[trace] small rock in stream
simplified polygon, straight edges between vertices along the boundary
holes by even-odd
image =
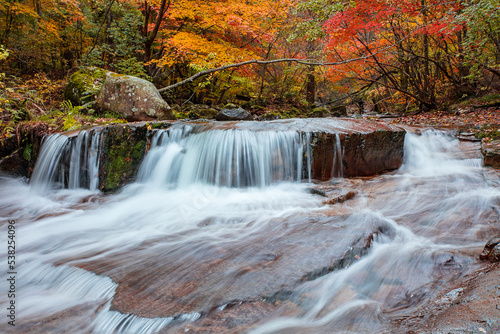
[[[313,195],[318,195],[323,197],[327,197],[326,193],[324,191],[314,188],[308,188],[307,187],[306,192]]]
[[[350,191],[344,195],[336,197],[326,201],[324,201],[324,204],[328,204],[333,205],[333,204],[342,203],[355,197],[356,195],[357,194],[353,191]]]
[[[487,242],[482,252],[479,257],[483,260],[488,260],[491,262],[499,262],[500,260],[500,237],[494,237]]]

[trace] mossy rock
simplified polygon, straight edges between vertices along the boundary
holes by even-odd
[[[136,175],[141,161],[146,152],[147,146],[147,125],[136,127],[125,125],[114,125],[106,128],[105,140],[101,156],[100,171],[100,189],[105,192],[113,192],[120,188],[126,184],[134,181]]]
[[[331,108],[331,116],[336,117],[346,117],[347,115],[347,110],[346,106],[342,105],[338,105]]]
[[[326,117],[328,114],[328,110],[324,107],[317,107],[313,109],[312,112],[310,112],[308,116],[311,117],[315,118],[320,117]]]
[[[64,91],[64,98],[70,101],[75,106],[80,106],[96,100],[96,96],[100,93],[105,80],[107,71],[96,67],[85,67],[71,75]]]
[[[257,119],[261,121],[268,121],[280,119],[282,118],[280,114],[275,112],[266,112],[258,117]]]
[[[218,113],[220,111],[207,105],[189,105],[182,111],[187,114],[190,119],[196,119],[200,118],[215,119],[215,118]]]

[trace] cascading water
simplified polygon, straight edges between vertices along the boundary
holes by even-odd
[[[159,131],[154,135],[152,148],[143,164],[139,173],[139,180],[151,182],[157,184],[173,184],[183,187],[198,183],[215,185],[221,187],[234,187],[238,188],[255,186],[262,187],[281,181],[299,181],[310,175],[310,151],[307,147],[309,143],[302,134],[294,131],[274,132],[256,132],[244,130],[221,130],[203,131],[191,135],[192,127],[183,127]],[[308,162],[305,173],[302,168],[304,154]]]
[[[98,188],[99,154],[100,130],[96,129],[90,133],[84,130],[79,132],[76,137],[68,138],[67,136],[56,134],[49,136],[44,142],[32,176],[30,184],[33,189],[42,193],[46,193],[51,187],[72,189],[85,188],[95,192]],[[65,163],[65,159],[69,159],[69,163]]]
[[[99,151],[99,147],[100,131],[94,131],[91,135],[86,131],[81,131],[71,145],[71,149],[70,162],[68,172],[69,176],[68,185],[68,189],[86,188],[94,191],[98,189]]]
[[[31,180],[32,188],[42,192],[46,192],[55,180],[59,169],[59,164],[65,148],[69,139],[65,136],[59,134],[55,134],[47,138],[42,147],[40,152],[40,156],[35,167]]]
[[[311,180],[311,164],[310,133],[303,133],[295,131],[254,131],[230,129],[226,130],[211,130],[199,125],[195,127],[190,125],[178,125],[168,129],[155,131],[151,140],[151,147],[142,164],[138,174],[139,181],[157,185],[167,185],[184,187],[198,183],[229,187],[263,187],[277,182]],[[70,138],[58,134],[50,136],[43,147],[31,183],[33,188],[43,192],[53,187],[73,189],[82,188],[94,191],[98,189],[99,175],[100,131],[95,130],[90,133],[82,130],[77,136]],[[336,175],[341,176],[341,154],[340,141],[337,134],[337,143],[334,149]]]
[[[104,196],[92,191],[97,169],[97,154],[99,135],[89,132],[70,139],[58,135],[47,138],[29,187],[18,179],[0,178],[0,217],[16,221],[16,237],[21,240],[17,255],[17,330],[40,333],[176,333],[207,329],[214,332],[295,333],[365,332],[390,331],[390,317],[408,313],[447,287],[447,283],[475,268],[477,261],[470,251],[484,243],[485,236],[500,229],[489,221],[497,219],[498,175],[485,172],[480,159],[467,159],[462,156],[457,141],[440,133],[426,132],[421,136],[408,133],[405,142],[405,162],[399,171],[367,179],[336,179],[317,185],[330,195],[343,194],[350,190],[358,193],[354,199],[333,205],[324,204],[324,198],[309,193],[310,183],[296,182],[310,177],[310,171],[303,167],[311,164],[310,137],[309,133],[229,130],[200,131],[195,127],[185,125],[156,131],[151,140],[151,147],[141,166],[137,182],[126,187],[118,194]],[[69,174],[60,170],[65,156],[70,165]],[[0,298],[1,309],[6,309],[9,300],[4,293]],[[338,172],[341,167],[340,150],[333,160]],[[7,332],[12,329],[3,321],[0,331]],[[68,185],[72,190],[53,186],[53,182]],[[1,280],[0,289],[8,291],[7,281]],[[7,233],[2,233],[0,243],[7,244]],[[74,174],[72,168],[79,168],[85,176]]]

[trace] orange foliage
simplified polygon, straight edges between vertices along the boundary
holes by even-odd
[[[260,54],[265,46],[270,42],[283,24],[284,17],[283,13],[287,11],[290,4],[289,0],[282,0],[278,1],[266,0],[251,1],[223,0],[204,2],[189,0],[180,0],[172,3],[171,7],[167,13],[161,28],[158,44],[166,47],[166,52],[158,62],[159,66],[170,66],[176,63],[182,62],[195,69],[203,69],[246,60],[260,58]]]

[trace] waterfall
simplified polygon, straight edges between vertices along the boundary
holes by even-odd
[[[199,183],[225,187],[243,188],[248,187],[262,187],[281,182],[313,181],[311,167],[313,160],[311,145],[311,132],[289,131],[253,131],[242,129],[213,129],[205,125],[177,124],[166,130],[154,130],[150,136],[150,148],[141,163],[137,177],[140,182],[163,187],[184,187]],[[31,181],[32,188],[44,193],[52,188],[85,189],[96,191],[99,186],[99,161],[103,150],[101,146],[104,141],[100,129],[96,128],[88,131],[82,130],[75,136],[69,138],[65,135],[57,134],[49,136],[44,142]],[[334,134],[333,161],[331,175],[342,178],[342,149],[339,134]]]
[[[64,135],[58,134],[54,134],[47,137],[43,142],[39,157],[35,166],[32,178],[30,182],[32,189],[42,193],[46,192],[52,188],[64,188],[73,189],[84,188],[95,192],[98,188],[98,180],[100,141],[100,133],[99,129],[95,129],[89,132],[83,130],[75,137],[70,138]]]
[[[60,164],[61,158],[69,140],[66,136],[58,134],[53,134],[43,141],[41,150],[34,169],[30,184],[33,189],[39,192],[45,192],[51,188],[57,176],[57,174],[60,169]]]
[[[73,189],[84,188],[93,191],[97,190],[98,185],[99,153],[99,147],[100,131],[94,131],[91,135],[86,131],[81,131],[71,144],[71,149],[70,162],[68,172],[69,176],[68,183],[68,188]]]
[[[343,157],[343,149],[341,145],[340,135],[337,132],[335,135],[335,142],[333,158],[332,170],[331,173],[332,177],[342,177],[343,175],[343,167],[342,163]]]
[[[238,188],[256,186],[261,187],[282,181],[290,181],[297,182],[305,178],[310,179],[310,169],[311,153],[309,147],[308,136],[295,131],[254,131],[230,129],[226,130],[212,130],[193,133],[191,128],[173,128],[157,132],[154,137],[152,147],[141,167],[139,174],[139,180],[156,184],[174,185],[183,187],[198,183],[209,184],[224,187],[234,187]],[[307,162],[305,172],[303,167],[304,163],[304,156]]]

